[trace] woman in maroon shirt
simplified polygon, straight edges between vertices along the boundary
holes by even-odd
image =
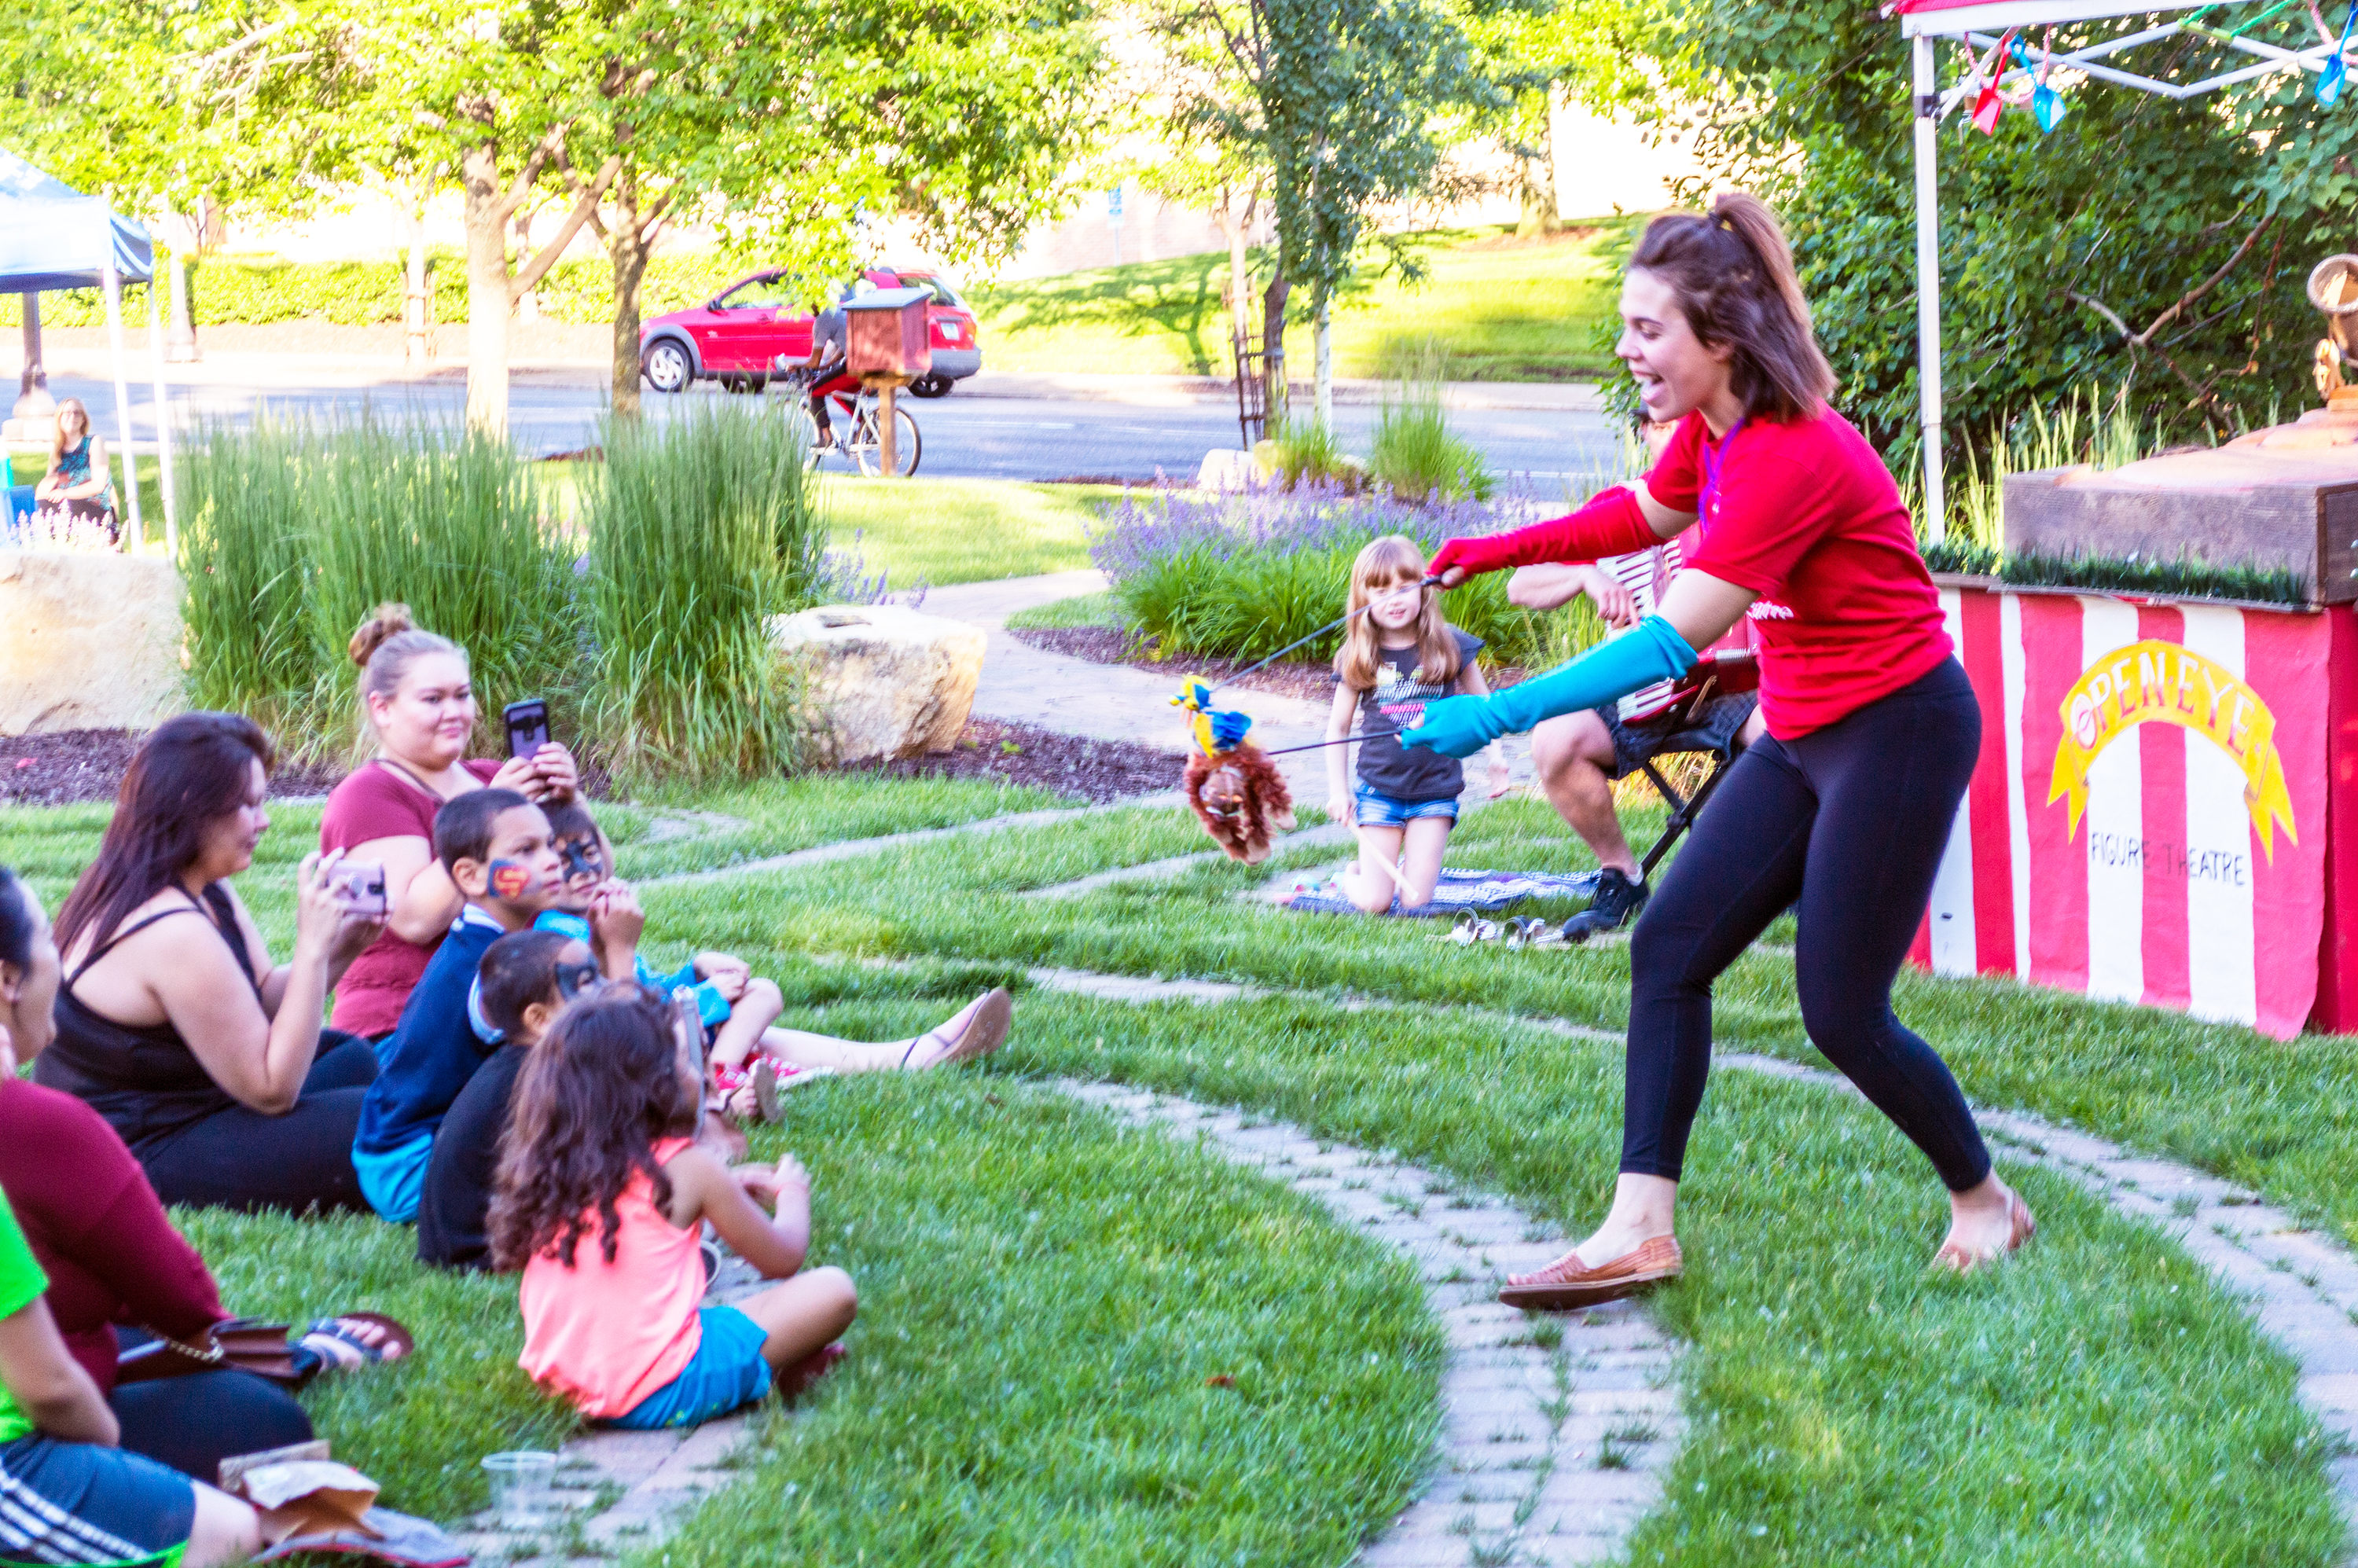
[[[335,1029],[374,1039],[392,1032],[432,952],[460,912],[461,895],[431,853],[432,817],[448,800],[487,785],[514,789],[535,800],[563,800],[578,786],[574,759],[562,745],[546,744],[530,759],[464,761],[478,721],[478,707],[466,653],[447,639],[415,626],[406,605],[386,603],[356,630],[348,651],[358,666],[362,722],[376,741],[376,753],[332,791],[321,822],[320,849],[345,850],[347,861],[383,864],[390,910],[386,931],[355,960],[338,984],[330,1022]]]
[[[121,1426],[121,1445],[211,1483],[222,1458],[310,1440],[314,1429],[300,1405],[287,1391],[250,1373],[226,1370],[116,1386],[117,1361],[124,1345],[153,1335],[193,1343],[229,1316],[204,1260],[173,1226],[129,1148],[96,1111],[74,1097],[18,1078],[17,1063],[36,1057],[50,1042],[60,962],[44,910],[11,871],[0,866],[0,1185],[49,1280],[45,1299],[68,1350],[108,1400]],[[332,1365],[356,1364],[384,1338],[379,1325],[363,1320],[341,1320],[332,1334],[306,1335],[303,1346]]]
[[[1463,756],[1497,736],[1688,671],[1704,648],[1748,614],[1759,637],[1764,737],[1733,765],[1633,932],[1623,1151],[1613,1207],[1600,1228],[1546,1270],[1509,1280],[1500,1300],[1527,1307],[1564,1308],[1612,1298],[1682,1271],[1672,1223],[1685,1147],[1709,1074],[1712,984],[1781,912],[1798,907],[1797,990],[1810,1040],[1923,1151],[1952,1194],[1952,1226],[1935,1260],[1962,1271],[2017,1249],[2035,1228],[2028,1206],[1998,1179],[1960,1088],[1938,1054],[1893,1014],[1889,989],[1924,913],[1947,833],[1979,755],[1980,708],[1945,635],[1940,605],[1892,479],[1868,443],[1825,404],[1834,379],[1816,344],[1785,238],[1764,204],[1738,193],[1719,198],[1709,215],[1667,215],[1650,222],[1627,271],[1620,346],[1650,418],[1679,427],[1662,458],[1642,481],[1605,491],[1575,514],[1501,535],[1449,541],[1429,568],[1450,586],[1471,573],[1541,562],[1584,561],[1653,546],[1694,525],[1699,538],[1653,617],[1561,669],[1489,698],[1436,702],[1402,741]]]

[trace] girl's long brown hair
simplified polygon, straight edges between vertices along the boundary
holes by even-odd
[[[654,1155],[655,1141],[692,1130],[698,1106],[682,1079],[673,1010],[653,992],[635,986],[612,986],[584,996],[564,1011],[540,1044],[532,1048],[517,1081],[514,1108],[504,1135],[487,1224],[493,1262],[503,1271],[520,1269],[533,1257],[551,1252],[568,1268],[574,1267],[579,1241],[594,1228],[604,1260],[614,1261],[620,1224],[617,1201],[637,1175],[648,1177],[658,1210],[670,1202],[671,1183]]]
[[[1835,390],[1835,377],[1814,340],[1811,312],[1799,283],[1790,246],[1773,212],[1755,196],[1732,191],[1716,198],[1708,214],[1675,213],[1659,216],[1649,224],[1628,266],[1650,273],[1671,287],[1690,327],[1705,345],[1732,347],[1731,387],[1747,414],[1787,419],[1812,416]]]
[[[1381,664],[1379,632],[1371,614],[1360,613],[1370,600],[1404,583],[1416,583],[1425,575],[1426,558],[1420,546],[1405,535],[1392,535],[1369,541],[1353,562],[1347,609],[1352,615],[1333,664],[1340,683],[1360,692],[1375,687]],[[1456,676],[1460,665],[1459,644],[1445,622],[1436,590],[1422,589],[1419,617],[1415,623],[1420,678],[1427,684],[1446,685]]]

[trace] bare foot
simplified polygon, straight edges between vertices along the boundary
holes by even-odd
[[[1965,1272],[1983,1263],[1994,1261],[2017,1249],[2036,1232],[2036,1219],[2019,1195],[1992,1174],[1972,1190],[1952,1194],[1952,1223],[1934,1260],[1934,1265]]]

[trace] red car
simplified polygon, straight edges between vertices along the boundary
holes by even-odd
[[[781,269],[741,278],[702,306],[654,317],[642,324],[640,362],[644,376],[657,392],[681,393],[698,378],[714,379],[730,390],[759,390],[781,356],[794,362],[808,358],[815,316],[802,285]],[[909,387],[920,396],[937,397],[981,368],[981,354],[975,315],[946,279],[928,269],[877,265],[864,272],[864,280],[881,288],[920,286],[934,294],[928,308],[933,372]]]

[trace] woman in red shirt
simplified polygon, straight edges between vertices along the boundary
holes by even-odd
[[[1423,725],[1401,739],[1460,756],[1503,734],[1686,672],[1704,648],[1748,614],[1758,636],[1765,736],[1734,764],[1634,931],[1623,1152],[1614,1205],[1602,1227],[1546,1270],[1510,1279],[1500,1300],[1527,1307],[1569,1307],[1613,1298],[1682,1271],[1671,1221],[1686,1142],[1709,1073],[1712,983],[1782,911],[1798,905],[1797,987],[1809,1038],[1925,1152],[1952,1194],[1952,1223],[1937,1260],[1962,1271],[2015,1249],[2035,1228],[2023,1200],[1997,1179],[1961,1089],[1938,1054],[1894,1016],[1889,988],[1922,917],[1951,823],[1978,757],[1980,717],[1894,483],[1874,449],[1824,402],[1834,388],[1775,217],[1754,197],[1729,194],[1706,215],[1667,215],[1650,223],[1624,280],[1620,345],[1650,419],[1678,423],[1666,452],[1643,481],[1603,492],[1573,515],[1500,535],[1449,541],[1430,566],[1450,586],[1470,574],[1543,562],[1591,560],[1651,546],[1701,524],[1658,615],[1557,671],[1487,698],[1459,697],[1429,705]]]
[[[448,639],[415,626],[408,605],[380,605],[354,633],[348,651],[358,667],[362,720],[377,743],[375,754],[331,791],[321,822],[321,850],[343,849],[347,861],[383,865],[389,907],[386,929],[345,971],[335,991],[331,1027],[377,1040],[392,1032],[429,957],[460,912],[462,896],[431,853],[432,821],[442,804],[484,786],[514,789],[535,801],[568,799],[577,786],[575,761],[564,746],[546,743],[534,756],[499,762],[464,758],[479,718],[467,654]]]

